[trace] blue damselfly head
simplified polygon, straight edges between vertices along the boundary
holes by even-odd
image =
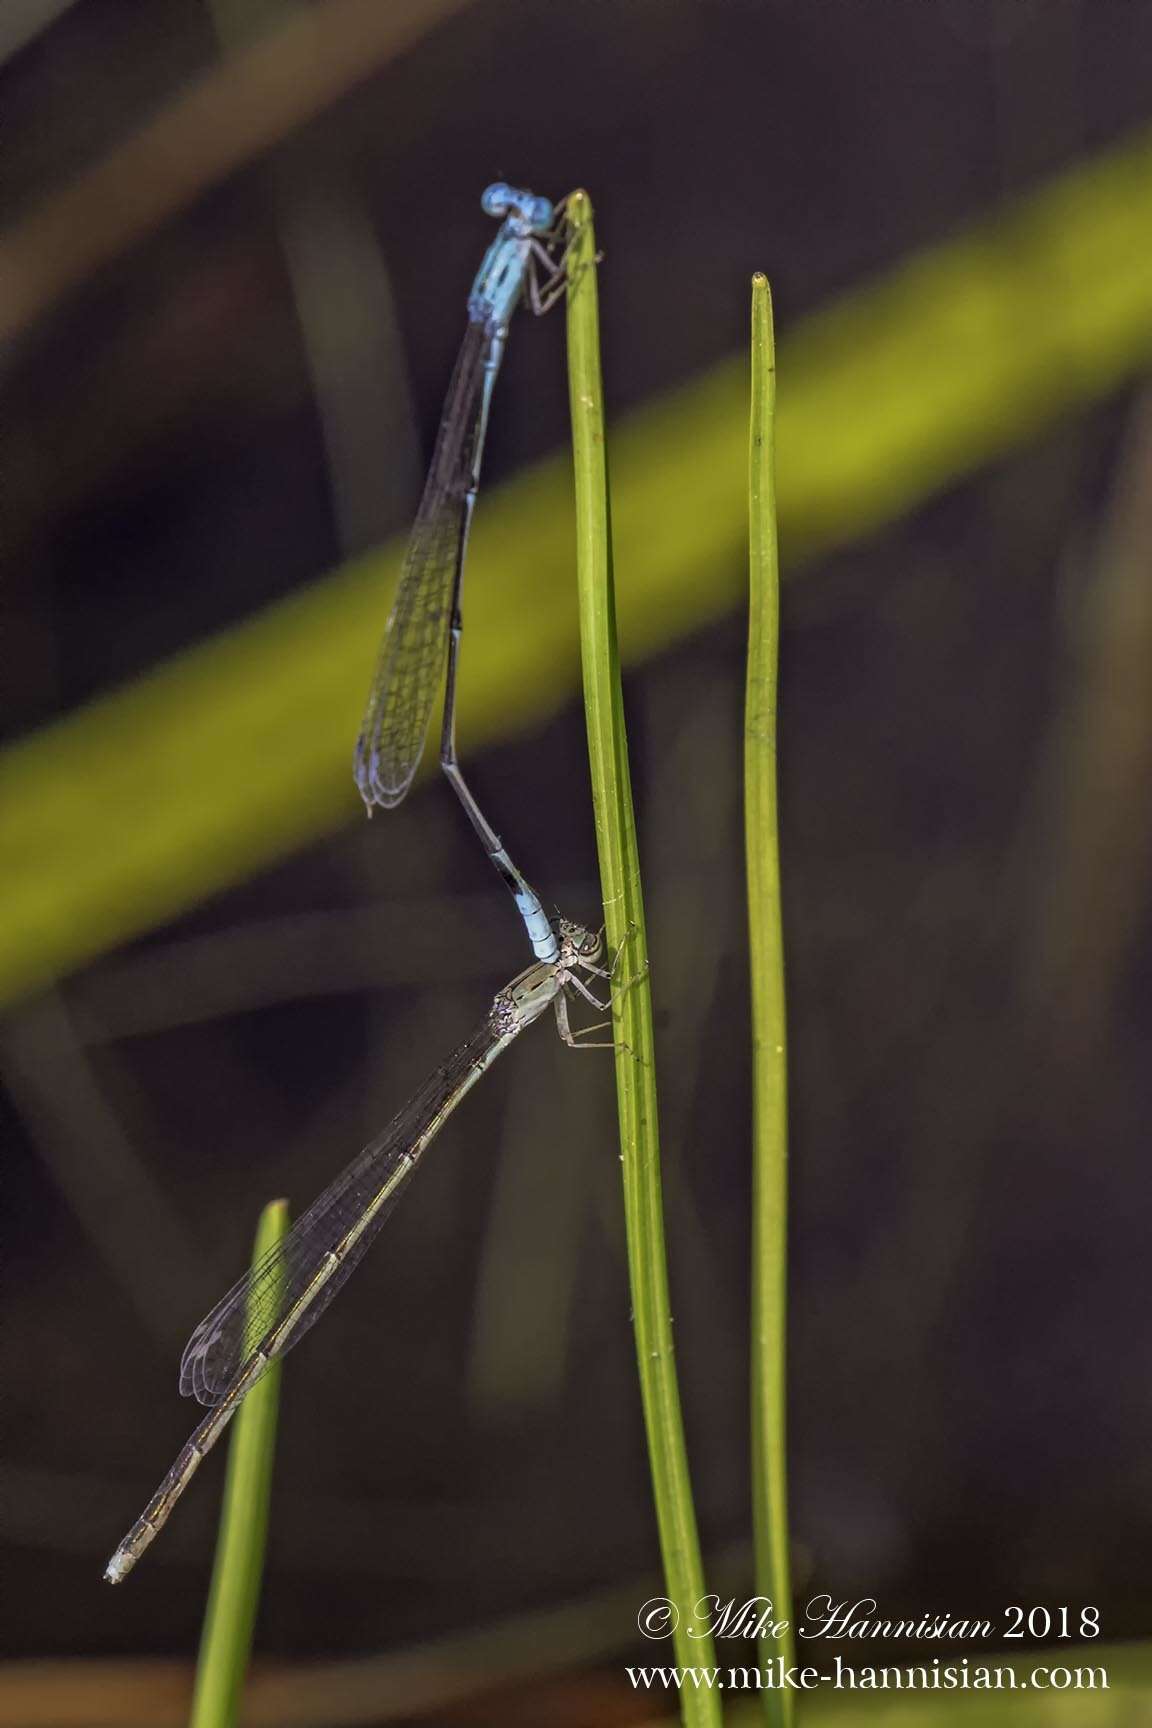
[[[546,233],[551,226],[554,216],[554,206],[550,200],[525,190],[515,188],[503,183],[493,183],[482,193],[481,204],[485,213],[495,217],[513,217],[523,224],[523,233]]]

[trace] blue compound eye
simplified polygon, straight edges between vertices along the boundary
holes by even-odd
[[[549,199],[542,197],[537,197],[532,200],[530,208],[525,212],[534,230],[542,232],[547,230],[551,225],[554,214],[554,207]]]
[[[497,217],[506,215],[512,204],[512,190],[506,183],[494,183],[486,188],[482,195],[481,206],[485,213]]]

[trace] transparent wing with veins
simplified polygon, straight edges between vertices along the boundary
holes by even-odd
[[[491,1014],[426,1082],[378,1137],[336,1178],[273,1249],[233,1287],[193,1332],[181,1360],[180,1391],[209,1407],[218,1405],[272,1330],[304,1295],[318,1272],[393,1178],[396,1185],[277,1346],[278,1357],[293,1346],[317,1321],[365,1253],[398,1198],[443,1115],[444,1105],[454,1098],[471,1070],[486,1063],[499,1039],[499,1029]]]
[[[422,755],[431,710],[444,674],[452,600],[467,524],[467,496],[474,483],[486,359],[492,336],[486,323],[469,323],[449,388],[428,477],[405,557],[355,755],[355,778],[367,805],[393,806],[404,799]]]

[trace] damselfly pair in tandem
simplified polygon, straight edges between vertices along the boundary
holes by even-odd
[[[595,1048],[613,1041],[585,1039],[604,1023],[573,1033],[568,1016],[568,991],[575,991],[603,1012],[610,1006],[588,980],[609,983],[601,936],[565,919],[551,920],[484,815],[461,774],[454,737],[463,572],[494,386],[516,304],[524,297],[536,313],[546,311],[566,290],[568,245],[561,208],[533,194],[497,183],[483,193],[483,210],[503,220],[471,287],[466,334],[454,369],[419,511],[408,546],[355,754],[355,778],[368,808],[399,804],[415,776],[437,691],[446,683],[439,760],[488,856],[511,890],[524,922],[536,961],[497,994],[480,1025],[424,1083],[389,1125],[332,1183],[277,1245],[231,1290],[194,1331],[181,1361],[180,1389],[211,1408],[106,1566],[106,1579],[121,1582],[157,1534],[196,1470],[258,1379],[314,1325],[359,1262],[440,1128],[478,1079],[524,1030],[552,1006],[561,1037],[573,1048]]]

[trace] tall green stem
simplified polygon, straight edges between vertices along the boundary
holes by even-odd
[[[617,645],[599,339],[595,244],[590,200],[579,192],[567,204],[573,238],[568,301],[569,375],[575,470],[578,578],[583,674],[593,798],[608,943],[618,960],[612,994],[625,1210],[635,1339],[654,1497],[677,1660],[682,1665],[710,1665],[715,1661],[711,1636],[689,1636],[698,1625],[704,1582],[685,1445],[674,1353],[664,1239],[652,1017],[642,893],[630,781]],[[710,1728],[722,1721],[718,1696],[686,1686],[679,1695],[684,1723]]]
[[[752,346],[749,475],[750,606],[745,721],[745,807],[753,1047],[753,1220],[751,1400],[752,1408],[752,1486],[757,1590],[773,1602],[775,1620],[792,1622],[786,1478],[787,1152],[786,1029],[777,806],[777,726],[779,598],[774,449],[775,363],[771,295],[766,277],[757,274],[752,281]],[[764,1691],[765,1716],[773,1728],[789,1728],[794,1716],[790,1691]],[[795,1644],[790,1631],[773,1652],[791,1663]]]

